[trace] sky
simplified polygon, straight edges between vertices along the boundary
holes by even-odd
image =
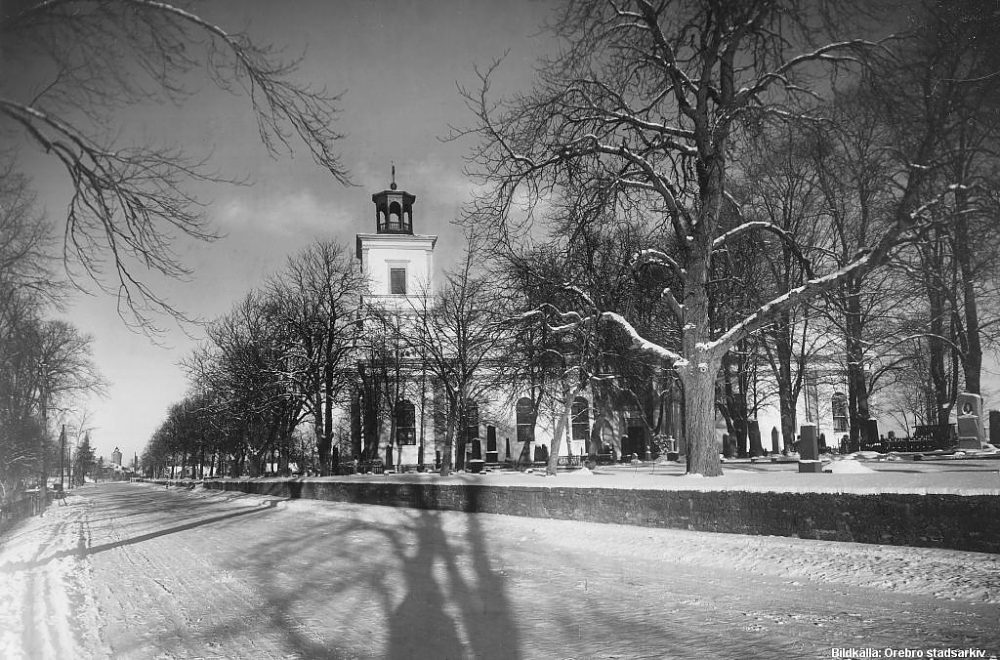
[[[302,150],[272,160],[259,142],[247,99],[215,90],[207,79],[197,79],[197,93],[182,106],[146,107],[115,115],[126,129],[200,153],[210,150],[212,161],[227,176],[249,179],[248,186],[217,185],[197,188],[212,228],[226,236],[210,245],[181,241],[175,248],[193,274],[188,282],[153,281],[173,305],[194,318],[213,319],[225,313],[242,297],[283,266],[286,259],[317,239],[335,239],[353,247],[355,233],[375,231],[371,194],[389,187],[392,162],[399,187],[415,195],[414,232],[438,235],[437,262],[443,265],[463,252],[460,231],[451,225],[472,188],[462,171],[471,141],[443,141],[453,125],[469,126],[473,119],[456,85],[476,86],[476,70],[507,54],[500,75],[501,89],[530,86],[533,64],[553,43],[539,33],[548,8],[541,2],[470,0],[374,0],[270,2],[241,0],[198,4],[199,14],[232,32],[246,28],[254,39],[283,49],[287,56],[306,55],[294,79],[344,95],[335,129],[347,135],[338,148],[355,186],[344,188]],[[190,355],[202,333],[196,325],[182,328],[163,320],[166,333],[155,342],[128,329],[118,315],[114,296],[78,294],[62,316],[93,337],[94,360],[109,383],[105,399],[95,398],[71,415],[70,426],[88,429],[97,454],[108,458],[117,446],[129,462],[164,419],[168,406],[184,397],[189,383],[178,363]],[[33,182],[48,218],[61,229],[68,181],[53,163],[38,155],[24,154],[35,164]]]

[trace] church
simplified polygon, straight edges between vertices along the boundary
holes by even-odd
[[[416,233],[416,196],[397,187],[394,166],[390,187],[372,195],[375,232],[356,234],[356,257],[368,283],[360,308],[374,311],[380,323],[359,323],[361,349],[356,363],[360,385],[353,394],[350,409],[352,450],[343,447],[340,454],[380,461],[387,468],[439,467],[446,444],[446,400],[441,387],[412,349],[397,338],[413,332],[420,313],[432,308],[435,292],[435,252],[438,236]],[[559,464],[575,464],[586,457],[591,446],[607,460],[650,459],[662,451],[685,454],[680,392],[665,388],[659,410],[640,410],[625,401],[612,402],[604,391],[589,385],[573,400],[567,439],[559,444]],[[508,389],[491,393],[490,400],[467,401],[451,464],[461,470],[469,461],[494,464],[544,461],[553,442],[559,411],[545,410],[530,398]],[[835,449],[854,451],[877,444],[879,431],[871,431],[870,446],[846,446],[841,440],[849,432],[843,382],[822,387],[807,375],[803,396],[798,402],[798,419],[816,426],[816,433]],[[793,438],[777,439],[779,422],[776,407],[765,405],[751,421],[758,438],[757,449],[746,445],[738,452],[744,456],[748,450],[774,453],[788,449]],[[735,435],[729,445],[726,422],[717,414],[716,431],[720,454],[736,455]],[[375,345],[381,338],[382,357],[393,342],[384,331],[388,324],[396,327],[395,353],[390,360],[377,365]],[[978,398],[974,417],[982,419],[982,398]],[[977,434],[984,441],[981,425]]]
[[[440,387],[412,351],[397,350],[390,375],[379,369],[374,350],[359,356],[357,368],[361,385],[353,395],[350,412],[353,455],[379,459],[386,468],[402,469],[439,466],[445,449],[444,397]],[[359,233],[356,237],[356,257],[367,280],[367,292],[361,308],[377,310],[382,318],[392,318],[402,333],[422,310],[430,309],[435,291],[435,248],[438,236],[418,234],[415,216],[416,196],[397,187],[394,170],[390,187],[372,195],[375,233]],[[535,414],[530,398],[507,396],[507,391],[493,400],[478,400],[465,403],[463,439],[453,449],[452,465],[458,468],[481,461],[488,464],[539,460],[547,455],[554,434],[554,415]],[[651,444],[646,425],[637,420],[625,418],[620,431],[607,422],[596,432],[609,459],[636,454],[644,458]],[[570,439],[560,447],[560,464],[578,463],[588,452],[588,442],[595,429],[595,416],[588,390],[573,400]],[[362,343],[376,342],[381,331],[371,323],[363,326]],[[461,446],[464,456],[456,455]]]

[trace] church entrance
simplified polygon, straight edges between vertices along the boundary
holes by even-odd
[[[627,428],[627,433],[622,442],[622,460],[626,461],[631,460],[633,452],[640,459],[644,459],[648,442],[647,431],[645,425],[629,425]]]

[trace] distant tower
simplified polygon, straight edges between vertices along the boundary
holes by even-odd
[[[112,453],[112,462],[114,465],[121,466],[122,452],[116,446]]]
[[[390,188],[371,195],[375,206],[376,234],[357,234],[357,256],[368,278],[369,292],[368,302],[403,313],[422,309],[426,297],[432,293],[433,254],[437,236],[413,234],[413,208],[416,196],[399,189],[395,180],[395,168],[393,164]]]

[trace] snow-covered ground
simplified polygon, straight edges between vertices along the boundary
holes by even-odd
[[[0,658],[377,657],[562,657],[832,657],[832,648],[975,649],[1000,653],[1000,556],[956,551],[732,535],[490,515],[421,511],[128,484],[110,484],[84,487],[40,518],[29,519],[0,539]],[[601,478],[600,472],[544,479],[531,474],[508,477],[547,483]],[[660,478],[648,468],[618,471],[618,480]]]

